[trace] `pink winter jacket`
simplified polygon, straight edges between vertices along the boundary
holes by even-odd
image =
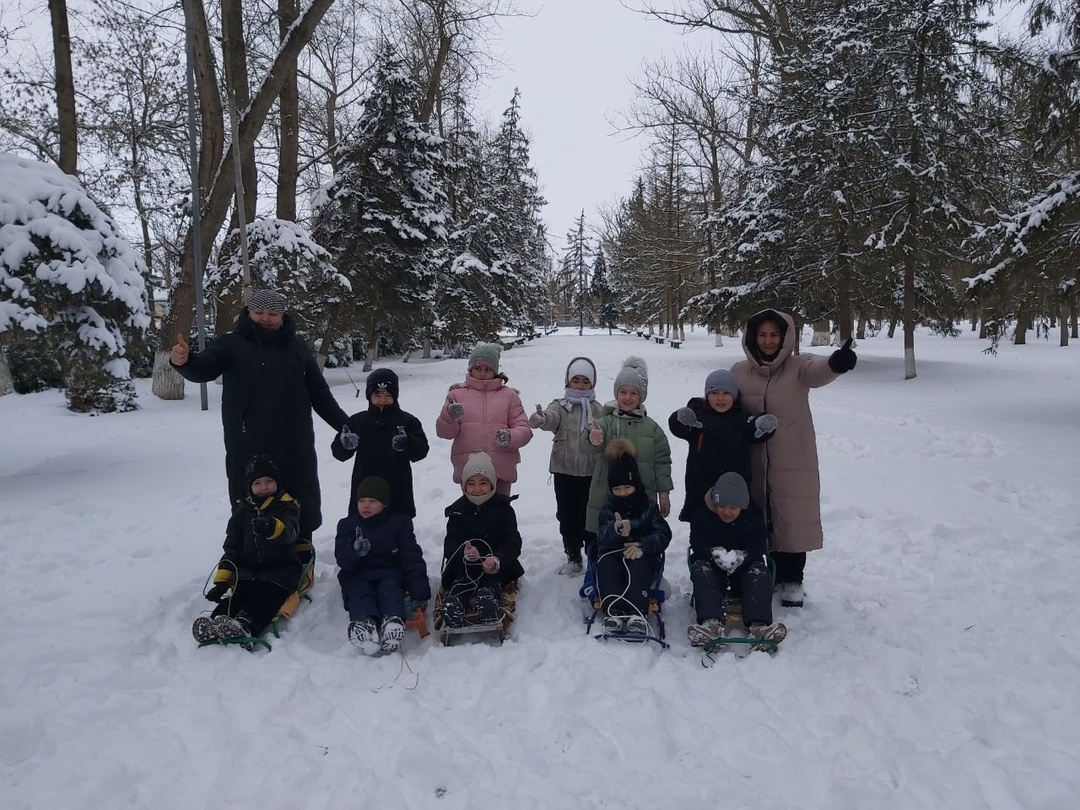
[[[482,381],[469,375],[464,382],[452,385],[436,422],[436,435],[444,439],[452,439],[451,458],[454,468],[453,481],[460,483],[463,468],[470,454],[483,451],[489,454],[493,461],[497,479],[513,483],[517,480],[517,466],[520,461],[519,449],[532,439],[532,431],[517,391],[507,385],[504,376]],[[464,406],[464,415],[458,422],[450,418],[448,410],[451,400]],[[498,429],[509,429],[511,442],[505,447],[496,446],[495,434]]]

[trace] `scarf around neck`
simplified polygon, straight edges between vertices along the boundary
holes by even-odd
[[[579,432],[583,432],[589,428],[592,418],[591,403],[595,401],[595,389],[581,390],[566,388],[564,397],[561,401],[562,408],[571,413],[575,405],[581,404],[581,411]]]

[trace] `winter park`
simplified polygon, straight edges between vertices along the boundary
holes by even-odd
[[[700,808],[1064,808],[1080,805],[1080,653],[1071,619],[1080,574],[1075,450],[1079,447],[1080,7],[1075,0],[1001,4],[864,0],[843,4],[701,0],[527,4],[510,0],[312,0],[302,3],[15,0],[0,9],[0,545],[9,578],[0,598],[5,686],[0,692],[0,806],[7,808]]]

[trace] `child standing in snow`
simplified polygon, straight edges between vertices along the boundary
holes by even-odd
[[[213,586],[204,596],[217,604],[210,617],[200,616],[193,622],[192,633],[196,641],[202,643],[260,636],[299,584],[303,568],[296,549],[300,510],[298,503],[286,492],[279,490],[280,473],[274,462],[266,456],[256,455],[250,459],[245,469],[248,496],[236,504],[227,526],[222,556],[213,577]]]
[[[493,623],[497,621],[502,588],[524,574],[519,561],[522,545],[511,497],[496,492],[495,465],[486,453],[471,454],[463,468],[462,496],[446,509],[447,522],[441,583],[444,591],[443,606],[443,621],[450,627],[462,627],[471,607],[477,610],[481,623]]]
[[[362,480],[356,490],[356,505],[354,513],[338,522],[334,556],[340,568],[338,575],[345,607],[349,614],[348,639],[366,655],[397,651],[404,635],[405,597],[407,591],[413,605],[424,608],[431,595],[426,566],[410,517],[389,510],[392,503],[391,489],[386,479],[371,476]]]
[[[731,371],[721,369],[711,372],[706,378],[703,398],[695,397],[669,416],[668,425],[672,435],[687,441],[689,446],[686,464],[684,504],[678,519],[689,523],[692,513],[703,507],[703,499],[710,486],[723,472],[735,472],[750,481],[750,445],[766,441],[776,432],[776,418],[769,413],[756,416],[745,413],[739,406],[739,387]]]
[[[597,535],[600,510],[609,499],[607,480],[607,461],[604,454],[607,444],[619,438],[628,439],[635,447],[637,464],[647,500],[658,503],[661,516],[667,518],[670,508],[669,492],[672,488],[670,447],[666,436],[660,425],[646,415],[644,407],[648,387],[647,366],[640,357],[629,357],[623,364],[614,381],[615,401],[605,404],[602,417],[594,421],[589,431],[582,436],[582,447],[596,458],[596,465],[593,472],[587,512],[586,529],[592,538]]]
[[[687,629],[692,646],[703,646],[722,634],[725,622],[727,586],[731,582],[741,593],[743,620],[751,637],[771,640],[778,644],[786,635],[786,626],[772,621],[772,579],[766,562],[767,536],[765,521],[759,510],[751,504],[746,482],[738,473],[728,472],[721,475],[703,499],[702,507],[692,512],[690,534],[690,564],[697,623]],[[760,644],[750,648],[768,650],[774,645]]]
[[[520,461],[520,449],[532,439],[532,432],[517,391],[506,385],[508,378],[499,371],[501,348],[498,344],[479,343],[470,355],[465,382],[452,385],[436,422],[436,433],[440,438],[453,440],[450,456],[454,466],[453,481],[463,483],[462,472],[469,455],[480,452],[488,454],[493,463],[497,479],[496,492],[509,496],[511,486],[517,479],[517,466]]]
[[[606,614],[602,626],[606,633],[621,633],[648,634],[649,626],[646,618],[649,607],[649,590],[661,564],[661,557],[671,540],[671,530],[655,503],[647,497],[635,456],[634,446],[627,439],[617,439],[609,444],[606,477],[610,500],[599,512],[599,530],[596,543],[596,586],[601,598],[601,608]]]
[[[554,432],[549,471],[553,475],[557,510],[556,514],[567,560],[558,573],[565,575],[578,575],[583,571],[582,551],[585,543],[586,515],[595,457],[583,449],[581,439],[593,421],[602,415],[603,407],[595,401],[596,368],[588,357],[575,357],[568,364],[565,375],[565,391],[562,399],[553,400],[545,411],[540,404],[529,418],[530,428]]]
[[[416,516],[411,465],[425,458],[429,450],[428,441],[419,419],[399,408],[399,379],[391,369],[377,369],[369,374],[366,383],[367,410],[351,415],[331,445],[333,456],[340,461],[346,461],[355,454],[351,483],[348,514],[356,514],[355,494],[361,481],[370,476],[378,476],[386,480],[393,494],[393,503],[386,508],[412,519]]]

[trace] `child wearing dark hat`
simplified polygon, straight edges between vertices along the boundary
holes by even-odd
[[[532,431],[517,391],[507,385],[508,377],[499,370],[501,348],[500,344],[480,343],[473,349],[468,362],[468,372],[465,381],[451,386],[436,423],[436,433],[440,438],[453,440],[451,458],[454,468],[453,481],[463,483],[462,471],[472,453],[487,453],[493,463],[497,480],[496,492],[509,496],[512,483],[516,482],[521,448],[532,439]]]
[[[558,572],[564,575],[579,575],[583,569],[582,553],[586,537],[586,516],[592,475],[595,465],[595,456],[582,448],[581,436],[588,431],[592,421],[602,416],[603,408],[595,399],[596,367],[588,357],[574,357],[566,368],[564,397],[551,401],[546,410],[539,404],[529,418],[530,427],[554,433],[548,472],[553,475],[557,510],[556,514],[567,560]]]
[[[603,406],[603,415],[594,421],[581,440],[581,447],[596,458],[596,466],[593,473],[587,510],[586,527],[590,540],[598,531],[600,510],[608,499],[606,446],[618,438],[630,440],[636,452],[636,461],[647,500],[658,503],[661,518],[666,518],[670,509],[669,493],[672,488],[670,446],[666,435],[659,424],[647,415],[644,406],[648,390],[647,366],[640,357],[633,356],[626,359],[616,377],[613,388],[615,399]]]
[[[200,616],[192,624],[193,637],[201,643],[260,636],[299,584],[303,566],[296,550],[300,511],[298,503],[279,487],[280,473],[275,463],[267,456],[257,455],[250,459],[245,469],[248,496],[237,503],[227,525],[222,557],[213,576],[213,586],[204,596],[217,604],[210,616]]]
[[[605,453],[608,460],[606,478],[610,499],[599,512],[599,530],[596,542],[596,586],[601,598],[601,609],[606,613],[602,626],[606,633],[648,634],[649,589],[661,565],[661,557],[671,540],[672,532],[656,504],[647,497],[637,462],[634,445],[626,439],[617,439],[610,443]]]
[[[365,391],[368,408],[350,416],[331,444],[331,450],[335,458],[343,462],[355,456],[351,480],[348,514],[356,515],[356,501],[354,495],[361,481],[370,476],[379,476],[387,481],[394,495],[389,510],[410,518],[416,517],[411,465],[424,459],[429,451],[429,444],[420,421],[413,415],[401,409],[399,403],[399,379],[393,370],[381,368],[373,371],[367,377]]]
[[[719,477],[703,498],[703,508],[693,511],[690,523],[690,565],[697,622],[687,629],[692,646],[702,646],[722,635],[725,623],[726,598],[729,582],[741,593],[743,619],[749,636],[778,643],[786,637],[787,630],[783,624],[773,622],[772,609],[773,584],[766,560],[767,536],[765,521],[757,507],[751,504],[746,481],[737,472],[726,472]],[[754,645],[750,649],[774,649],[772,644]]]
[[[348,639],[366,655],[398,650],[404,635],[407,593],[414,606],[424,608],[431,595],[425,562],[410,517],[389,510],[393,501],[391,487],[385,479],[369,475],[357,486],[355,512],[338,522],[335,546],[335,558],[340,569],[338,575],[345,607],[349,614]]]
[[[445,510],[447,521],[441,581],[443,592],[443,622],[450,627],[462,627],[471,608],[477,610],[481,623],[496,623],[502,589],[524,574],[519,558],[523,544],[511,501],[517,497],[496,493],[496,476],[493,461],[486,453],[475,453],[470,455],[462,470],[462,496]]]
[[[691,398],[686,405],[671,414],[668,423],[672,435],[689,442],[685,478],[686,493],[679,520],[689,522],[693,513],[704,507],[703,496],[723,472],[736,472],[750,482],[751,445],[767,441],[776,431],[777,419],[771,414],[751,415],[740,409],[739,402],[739,388],[734,375],[728,370],[721,369],[710,372],[705,381],[704,396]]]

